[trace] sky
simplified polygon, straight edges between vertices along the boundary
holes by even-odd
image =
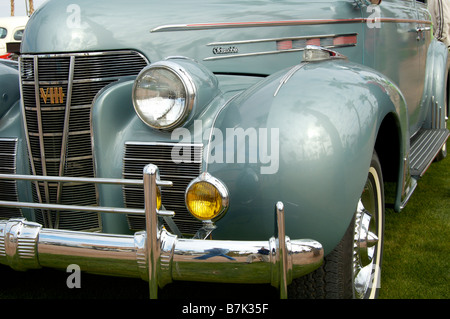
[[[28,0],[15,0],[15,16],[25,16],[26,14],[26,7],[25,3],[28,3]],[[11,1],[9,0],[0,0],[0,17],[9,17],[11,12],[9,11],[11,10],[10,5]],[[43,4],[46,0],[33,0],[34,9],[36,10],[39,6]]]

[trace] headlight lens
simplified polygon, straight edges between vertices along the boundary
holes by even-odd
[[[186,205],[190,213],[196,218],[202,220],[209,220],[216,219],[225,213],[228,207],[229,202],[228,191],[224,184],[220,181],[207,173],[203,173],[202,175],[192,181],[189,185],[186,191]]]
[[[156,63],[146,68],[138,75],[133,88],[133,101],[134,107],[139,117],[149,126],[156,129],[170,129],[175,127],[182,123],[187,117],[192,109],[195,95],[195,89],[192,81],[188,74],[176,64],[172,62],[164,61],[165,62]]]

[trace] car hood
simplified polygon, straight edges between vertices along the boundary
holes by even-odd
[[[278,42],[266,40],[309,35],[320,35],[338,32],[344,34],[360,31],[361,23],[351,23],[347,25],[342,22],[360,18],[360,11],[353,3],[342,1],[272,1],[265,0],[243,1],[188,1],[184,0],[166,1],[147,1],[139,0],[121,1],[101,0],[93,2],[85,0],[74,2],[70,0],[51,0],[34,13],[30,20],[23,39],[22,53],[42,53],[96,51],[131,49],[141,52],[152,62],[171,56],[186,56],[197,60],[206,65],[215,72],[229,72],[270,74],[282,68],[298,63],[302,56],[301,52],[288,53],[283,60],[275,55],[284,48],[277,47]]]

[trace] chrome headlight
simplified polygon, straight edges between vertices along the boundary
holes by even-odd
[[[169,129],[177,127],[187,119],[193,108],[196,95],[196,89],[193,80],[189,74],[183,67],[176,63],[169,61],[162,61],[151,65],[142,70],[135,81],[133,89],[133,104],[136,112],[143,122],[155,129]]]

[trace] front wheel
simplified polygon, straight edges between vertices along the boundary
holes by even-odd
[[[322,267],[312,273],[297,279],[289,286],[289,293],[291,298],[318,298],[341,299],[346,298],[373,299],[378,296],[380,284],[384,226],[384,191],[381,167],[378,157],[374,151],[366,182],[353,218],[343,238],[336,248],[325,257]]]

